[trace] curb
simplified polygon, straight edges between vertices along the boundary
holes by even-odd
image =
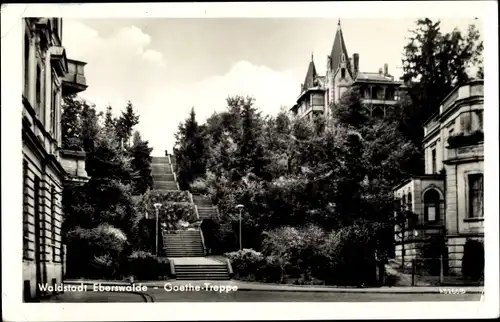
[[[288,289],[262,288],[262,289],[243,287],[238,287],[238,291],[269,292],[283,292],[322,293],[354,293],[377,294],[444,294],[437,290],[417,290],[413,291],[401,290],[388,290],[366,289],[354,289],[350,290],[344,289]],[[478,290],[468,290],[463,294],[482,294],[485,292]]]
[[[255,288],[244,285],[243,287],[237,283],[233,285],[238,286],[238,291],[261,292],[292,292],[299,293],[297,292],[320,293],[360,293],[383,294],[442,294],[439,288],[428,290],[419,290],[418,287],[409,287],[408,290],[404,289],[369,289],[357,288],[347,289],[324,287],[326,288],[315,288],[313,289],[305,287],[301,289],[303,287],[285,288],[269,287],[263,286]],[[154,302],[153,298],[148,293],[133,292],[129,293],[139,294],[144,298],[146,302]],[[97,282],[107,286],[117,286],[130,285],[129,283],[111,282]],[[484,290],[476,289],[473,290],[465,289],[467,291],[463,294],[484,294]],[[81,281],[82,282],[74,281],[68,281],[64,284],[81,284],[90,285],[94,284],[93,282]],[[148,284],[142,284],[150,287],[161,287],[164,285],[156,284],[148,285]],[[441,289],[450,289],[450,287],[444,287]],[[454,287],[454,289],[460,289],[460,287]],[[134,284],[141,284],[143,283],[138,282]]]

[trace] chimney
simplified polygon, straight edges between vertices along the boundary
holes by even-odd
[[[384,75],[387,76],[389,75],[388,70],[388,65],[386,62],[384,65]]]
[[[354,77],[356,77],[359,71],[359,55],[358,53],[354,53],[353,56],[353,65]]]
[[[379,68],[379,74],[382,75],[383,73],[383,69],[381,68]]]

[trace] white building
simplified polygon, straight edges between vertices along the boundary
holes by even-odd
[[[407,180],[394,189],[395,196],[403,201],[407,208],[418,216],[417,221],[408,229],[402,244],[400,234],[396,234],[396,259],[401,260],[404,248],[405,261],[417,257],[419,244],[426,243],[430,236],[443,236],[446,243],[443,255],[447,260],[449,271],[458,274],[462,273],[462,259],[464,255],[464,247],[468,241],[474,240],[482,242],[484,237],[483,178],[484,166],[483,135],[483,80],[476,80],[455,88],[442,102],[438,112],[424,124],[425,175]]]
[[[68,60],[62,42],[62,30],[63,24],[61,18],[25,18],[22,25],[23,43],[23,68],[24,80],[22,98],[23,190],[23,286],[25,301],[43,295],[37,284],[47,283],[50,285],[62,282],[65,268],[64,246],[61,239],[61,226],[63,219],[61,204],[63,184],[67,174],[61,165],[60,149],[61,145],[61,108],[62,96],[76,93],[85,90],[86,86],[82,63]]]

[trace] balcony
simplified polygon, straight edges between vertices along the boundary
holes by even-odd
[[[480,160],[484,158],[484,143],[478,143],[480,144],[464,146],[448,147],[448,151],[447,158],[446,162],[451,162],[461,160]]]
[[[397,100],[393,99],[379,99],[365,98],[361,98],[361,102],[362,104],[381,105],[388,105],[392,106],[397,104],[398,102]]]
[[[63,79],[63,96],[69,95],[76,94],[83,91],[88,87],[84,73],[84,67],[87,63],[79,61],[68,59],[68,71],[66,75]]]
[[[440,113],[443,113],[452,107],[458,101],[475,98],[483,97],[484,93],[484,84],[482,80],[475,80],[477,81],[472,81],[462,86],[455,88],[443,101],[440,107]]]

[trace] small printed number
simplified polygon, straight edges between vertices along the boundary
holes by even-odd
[[[462,288],[443,288],[441,289],[440,290],[440,294],[456,295],[461,294],[465,294],[466,292],[466,290]]]

